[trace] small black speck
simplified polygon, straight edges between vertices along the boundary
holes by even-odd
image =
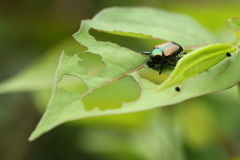
[[[179,92],[180,90],[180,88],[179,87],[175,87],[175,90]]]
[[[228,52],[226,53],[227,57],[231,57],[231,54]]]

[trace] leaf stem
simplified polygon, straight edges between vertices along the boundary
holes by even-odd
[[[131,70],[130,70],[127,72],[121,75],[119,75],[119,76],[112,79],[94,88],[86,92],[80,97],[81,99],[92,92],[93,91],[102,87],[103,86],[104,86],[110,83],[123,77],[131,73],[140,69],[146,65],[146,63],[144,63],[139,66]]]
[[[238,85],[236,86],[238,86],[239,98],[240,100],[240,83],[238,83]]]

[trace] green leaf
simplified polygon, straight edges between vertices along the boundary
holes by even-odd
[[[104,9],[92,19],[91,23],[91,27],[97,30],[120,35],[136,37],[141,38],[153,38],[162,40],[167,41],[174,41],[184,46],[190,46],[203,45],[215,43],[219,43],[221,41],[212,34],[188,16],[181,14],[176,14],[172,13],[162,10],[145,7],[134,7],[130,8],[116,7]],[[79,39],[75,36],[77,40],[81,43]]]
[[[176,67],[171,74],[167,80],[162,84],[160,86],[157,90],[162,90],[169,87],[180,84],[186,80],[197,75],[198,74],[204,71],[205,71],[218,63],[228,56],[226,54],[227,52],[231,53],[233,52],[238,48],[228,44],[214,44],[216,45],[205,46],[207,47],[200,48],[191,52],[179,60]]]
[[[237,41],[240,39],[240,17],[235,17],[237,18],[231,18],[226,21],[226,23],[229,29],[236,35],[238,40]]]
[[[145,66],[147,59],[146,57],[136,52],[113,43],[97,41],[89,32],[91,28],[110,33],[145,38],[152,38],[168,40],[173,40],[186,46],[197,45],[201,45],[220,42],[215,37],[187,16],[175,14],[156,9],[146,8],[135,8],[112,8],[101,11],[93,20],[88,20],[82,21],[81,29],[73,36],[79,43],[87,48],[85,52],[71,56],[63,53],[60,59],[58,68],[56,72],[53,93],[47,109],[38,125],[32,134],[29,139],[33,140],[62,123],[78,119],[97,116],[135,112],[175,104],[190,98],[229,88],[239,82],[240,78],[240,72],[238,72],[240,56],[233,55],[233,57],[227,58],[215,65],[209,61],[209,70],[185,81],[184,85],[180,85],[181,91],[179,92],[175,91],[175,87],[168,87],[163,91],[155,92],[159,85],[141,77],[138,70]],[[91,62],[93,55],[98,57],[99,63],[93,63],[94,67],[100,69],[96,72],[92,72],[87,64]],[[74,88],[70,88],[60,85],[64,81],[69,78],[77,81]],[[163,75],[158,77],[161,79]],[[218,63],[221,60],[217,59]]]
[[[138,82],[141,87],[141,96],[136,100],[132,102],[127,102],[123,103],[121,107],[115,108],[108,108],[107,109],[108,105],[104,110],[97,106],[90,108],[84,104],[80,98],[81,96],[79,93],[66,91],[64,88],[59,88],[56,86],[47,110],[42,118],[35,131],[31,134],[30,140],[36,139],[38,137],[42,134],[46,132],[60,124],[72,120],[89,117],[96,116],[112,114],[117,114],[133,112],[146,110],[154,108],[173,104],[178,103],[187,99],[198,96],[214,92],[228,88],[233,86],[240,81],[240,77],[239,66],[240,56],[234,54],[231,58],[227,58],[222,61],[207,71],[203,72],[195,77],[187,80],[184,84],[180,86],[181,90],[179,93],[175,91],[174,87],[167,88],[163,91],[156,92],[157,85],[147,80],[139,79],[138,74],[134,73],[128,78],[134,80],[132,77],[139,81]],[[106,96],[106,92],[102,92],[102,97]],[[126,89],[131,87],[123,87]],[[92,101],[96,101],[93,98]],[[111,99],[105,101],[111,101]],[[62,60],[65,55],[63,55]],[[95,91],[99,91],[101,89]]]

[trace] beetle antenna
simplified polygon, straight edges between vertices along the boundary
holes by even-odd
[[[150,55],[152,53],[150,52],[140,52],[141,54]]]

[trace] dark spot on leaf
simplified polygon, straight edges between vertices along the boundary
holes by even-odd
[[[82,99],[83,102],[86,110],[91,110],[95,108],[93,107],[99,107],[100,110],[113,109],[117,108],[121,108],[122,104],[122,102],[131,102],[136,100],[139,98],[141,89],[139,85],[135,80],[134,78],[130,76],[126,76],[103,87],[94,91]]]
[[[102,69],[106,68],[106,65],[103,63],[102,58],[101,56],[97,54],[93,54],[89,52],[86,52],[82,53],[78,55],[83,61],[79,61],[78,65],[83,67],[86,68],[87,71],[89,75],[93,75],[94,76],[99,74]]]
[[[175,90],[179,92],[180,92],[180,88],[179,87],[175,87]]]
[[[226,53],[227,57],[231,57],[231,54],[228,52]]]

